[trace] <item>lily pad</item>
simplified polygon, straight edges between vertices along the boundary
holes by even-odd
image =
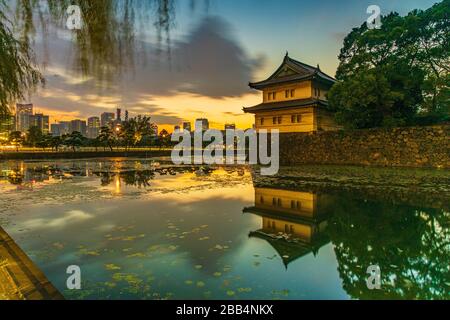
[[[235,294],[236,293],[232,290],[228,290],[227,293],[228,296],[234,296]]]
[[[106,264],[105,267],[105,269],[111,271],[120,270],[122,269],[118,266],[114,264]]]

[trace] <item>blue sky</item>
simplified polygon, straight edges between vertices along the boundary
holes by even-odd
[[[369,16],[366,12],[369,5],[378,5],[384,15],[394,10],[403,16],[414,9],[426,9],[440,1],[434,0],[344,0],[340,1],[332,0],[210,0],[208,13],[222,17],[231,24],[241,44],[253,55],[262,54],[268,56],[268,63],[265,69],[274,69],[287,49],[292,57],[314,65],[320,63],[322,69],[334,75],[338,62],[337,58],[345,35],[349,33],[353,27],[358,26],[367,20]],[[193,23],[193,15],[184,3],[177,6],[177,13],[179,20],[177,31]],[[199,9],[202,7],[202,0],[197,0]],[[194,16],[204,14],[200,9]]]

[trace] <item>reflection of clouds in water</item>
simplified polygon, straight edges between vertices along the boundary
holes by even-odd
[[[59,228],[67,226],[76,223],[88,220],[93,218],[94,216],[81,210],[71,210],[66,213],[62,216],[54,219],[50,218],[45,218],[31,219],[24,222],[24,226],[27,228],[39,229],[54,228]]]
[[[118,226],[114,224],[105,223],[107,224],[98,225],[100,226],[94,228],[95,231],[104,232],[108,232],[113,230]]]

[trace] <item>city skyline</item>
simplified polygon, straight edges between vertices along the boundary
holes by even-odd
[[[37,30],[35,49],[38,61],[46,66],[43,70],[48,84],[29,98],[42,113],[50,115],[50,123],[75,119],[86,119],[92,115],[112,110],[119,105],[133,114],[149,114],[161,129],[171,130],[175,125],[205,117],[209,119],[211,128],[222,128],[227,123],[235,123],[238,128],[250,128],[253,123],[253,117],[242,112],[243,107],[255,105],[259,100],[259,94],[248,87],[248,82],[266,78],[277,65],[287,50],[292,57],[311,65],[320,64],[322,71],[334,76],[338,62],[337,58],[344,36],[368,18],[367,9],[370,1],[348,1],[341,3],[326,1],[317,5],[312,1],[297,2],[289,1],[285,4],[291,10],[283,10],[273,1],[256,2],[251,0],[238,4],[211,0],[208,12],[199,9],[192,13],[187,4],[179,4],[175,9],[177,23],[171,31],[171,50],[157,46],[156,35],[151,28],[144,30],[136,40],[144,48],[136,58],[136,67],[128,69],[118,81],[106,87],[102,87],[95,78],[81,76],[71,67],[68,54],[73,46],[71,31],[53,27],[49,31],[50,36],[45,41],[41,30]],[[396,11],[403,15],[415,8],[426,9],[437,1],[378,1],[383,14]],[[274,23],[281,12],[285,13],[282,23]],[[252,18],[242,20],[243,16]]]
[[[116,108],[116,112],[104,112],[98,116],[93,115],[85,119],[71,119],[64,121],[56,121],[53,123],[49,123],[49,116],[35,111],[32,103],[27,104],[16,104],[15,111],[11,117],[12,121],[10,125],[6,127],[7,123],[2,123],[6,128],[0,128],[1,132],[8,133],[15,131],[19,131],[24,133],[28,132],[31,127],[38,127],[43,134],[50,134],[54,136],[61,136],[69,134],[73,132],[79,132],[84,136],[90,139],[95,139],[100,133],[101,127],[112,126],[110,127],[120,126],[125,122],[135,117],[130,116],[129,111],[125,110],[123,119],[122,117],[122,108]],[[210,129],[210,123],[208,118],[197,118],[192,122],[188,121],[184,121],[179,125],[172,126],[173,131],[165,128],[161,128],[155,122],[157,135],[164,130],[171,133],[182,128],[183,130],[192,131],[193,128],[197,129],[197,123],[203,132]],[[225,123],[222,129],[237,129],[235,123]],[[135,115],[138,117],[143,115]]]

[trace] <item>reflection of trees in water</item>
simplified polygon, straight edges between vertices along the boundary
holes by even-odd
[[[336,202],[335,213],[330,219],[328,232],[335,246],[335,251],[339,266],[339,272],[343,282],[344,288],[351,297],[361,299],[450,299],[450,213],[439,209],[419,209],[407,206],[370,202],[341,197]],[[382,290],[369,290],[366,284],[367,268],[372,265],[380,265],[382,273]]]
[[[14,169],[8,174],[7,179],[10,184],[15,185],[20,185],[22,184],[24,180],[24,176],[21,172],[20,169]]]
[[[102,186],[106,186],[112,183],[116,182],[116,177],[125,183],[126,185],[141,188],[145,188],[150,186],[150,182],[156,175],[163,176],[176,176],[180,174],[194,174],[199,177],[209,176],[219,168],[214,167],[198,166],[178,166],[146,169],[140,168],[142,163],[136,162],[131,168],[120,162],[114,162],[96,163],[96,169],[87,163],[74,163],[76,162],[63,165],[36,165],[23,168],[8,168],[6,175],[0,176],[0,180],[3,179],[15,185],[22,185],[31,182],[41,182],[49,180],[50,178],[63,180],[64,179],[70,179],[74,177],[90,177],[94,176],[99,178]],[[226,169],[229,174],[236,172],[240,175],[244,173],[243,169],[233,169]],[[98,166],[105,168],[99,171]]]
[[[155,28],[159,45],[165,42],[166,49],[170,54],[170,36],[171,30],[175,24],[175,5],[182,1],[174,0],[78,0],[48,0],[44,1],[26,0],[17,0],[16,13],[17,26],[21,33],[20,39],[28,43],[39,27],[44,33],[44,37],[48,36],[49,23],[65,28],[66,21],[68,17],[66,10],[71,5],[77,5],[81,8],[83,24],[81,30],[74,31],[75,48],[75,62],[76,70],[82,71],[86,75],[93,75],[102,80],[110,80],[120,74],[122,69],[133,65],[136,46],[137,48],[136,33],[151,30]],[[195,9],[195,0],[191,0],[191,10]],[[208,0],[204,0],[205,8],[208,8]]]
[[[143,170],[141,171],[126,171],[117,173],[111,172],[102,172],[94,173],[94,175],[99,176],[102,186],[107,186],[117,181],[115,180],[119,178],[121,182],[122,181],[128,186],[132,186],[142,188],[150,187],[151,183],[149,182],[154,179],[155,175],[155,170]]]

